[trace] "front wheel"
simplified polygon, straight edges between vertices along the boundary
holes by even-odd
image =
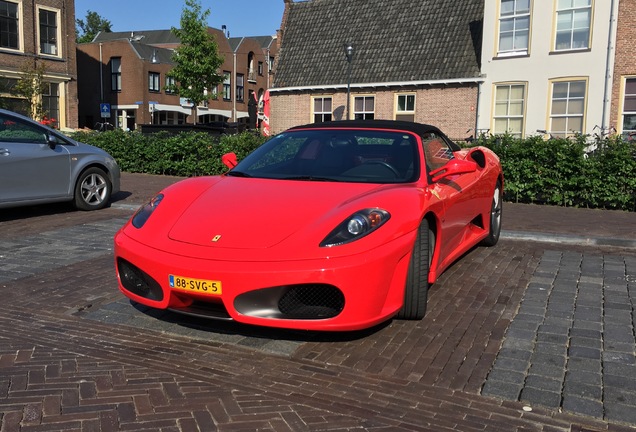
[[[427,305],[428,290],[429,286],[428,277],[434,249],[435,241],[435,233],[431,231],[427,220],[423,220],[419,227],[416,239],[411,256],[405,288],[404,301],[403,305],[396,318],[414,320],[421,319],[425,316]]]
[[[501,183],[498,179],[494,190],[490,213],[489,235],[481,243],[485,246],[493,246],[497,244],[501,232],[502,212],[502,190]]]
[[[104,171],[96,167],[92,167],[84,171],[80,176],[75,186],[74,199],[75,207],[81,210],[97,210],[105,207],[109,201],[112,189],[110,181]]]

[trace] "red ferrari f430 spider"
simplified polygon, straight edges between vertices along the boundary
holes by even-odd
[[[503,176],[498,156],[484,147],[462,149],[435,127],[416,123],[377,120],[328,122],[295,127],[276,135],[238,163],[231,153],[223,158],[230,169],[225,175],[189,178],[167,187],[141,208],[115,236],[115,261],[120,290],[133,301],[154,308],[262,326],[325,331],[364,329],[392,318],[421,319],[426,313],[428,288],[451,263],[476,245],[495,246],[501,231]]]

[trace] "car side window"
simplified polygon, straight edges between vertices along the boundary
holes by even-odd
[[[453,151],[443,137],[434,133],[426,133],[422,138],[422,143],[425,156],[427,169],[430,171],[440,168],[446,164],[450,160],[454,158]]]
[[[39,144],[47,144],[47,135],[45,130],[34,125],[23,122],[19,119],[0,114],[0,142],[32,143]]]

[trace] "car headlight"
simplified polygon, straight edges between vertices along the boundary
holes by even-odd
[[[374,231],[384,224],[391,217],[387,211],[377,208],[361,210],[353,214],[337,226],[320,244],[321,247],[330,247],[345,244],[354,241],[367,235]]]
[[[158,194],[147,203],[137,210],[137,211],[132,218],[132,225],[139,229],[143,226],[154,211],[164,198],[164,194]]]

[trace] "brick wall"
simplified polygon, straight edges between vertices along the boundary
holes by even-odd
[[[612,99],[610,119],[610,125],[617,127],[619,124],[619,119],[620,115],[619,111],[621,86],[624,77],[629,76],[636,77],[636,0],[620,0],[618,14],[617,35],[615,47],[615,61],[612,92]]]
[[[0,49],[0,76],[12,78],[19,78],[21,69],[27,64],[35,65],[36,62],[45,66],[45,80],[60,83],[60,113],[59,126],[63,128],[76,128],[78,122],[77,115],[78,109],[75,28],[75,9],[73,0],[39,0],[35,4],[31,2],[22,2],[22,13],[19,17],[19,26],[21,37],[19,50]],[[54,58],[39,54],[37,6],[59,11],[60,33],[62,37],[58,47],[61,51],[61,56]]]
[[[469,135],[466,131],[474,127],[476,118],[477,86],[453,86],[420,88],[413,90],[401,90],[357,91],[351,91],[352,103],[350,108],[352,117],[354,112],[353,97],[360,95],[375,95],[375,119],[395,119],[395,94],[400,93],[416,93],[416,99],[415,122],[426,123],[437,126],[453,139],[462,139]],[[333,109],[333,120],[340,120],[346,117],[346,90],[340,90],[336,92],[315,93],[285,92],[272,92],[271,99],[270,122],[273,134],[277,133],[294,126],[313,122],[312,101],[312,96],[327,96],[332,97]]]

